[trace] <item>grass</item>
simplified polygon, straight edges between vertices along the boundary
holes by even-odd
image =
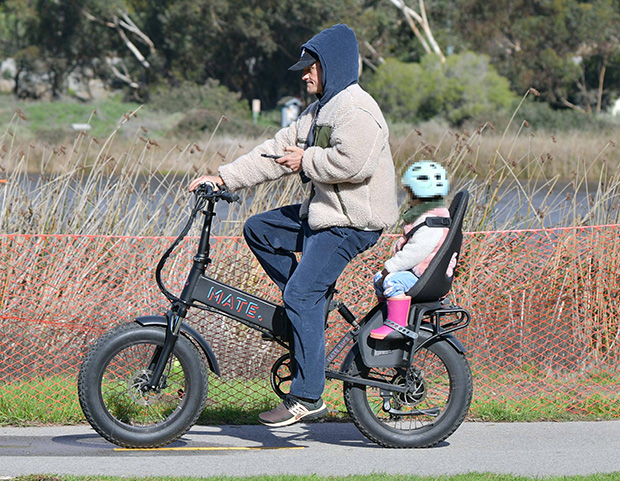
[[[470,409],[470,417],[476,420],[491,422],[536,422],[551,421],[555,422],[564,421],[592,421],[618,419],[619,413],[618,403],[620,400],[620,396],[611,399],[597,394],[591,395],[577,402],[569,396],[555,395],[540,395],[518,400],[496,395],[492,397],[477,392]]]
[[[19,426],[37,424],[76,424],[85,422],[77,396],[76,377],[55,376],[50,378],[32,378],[27,381],[5,382],[0,384],[0,425]],[[224,381],[211,374],[209,381],[209,394],[206,407],[198,420],[198,424],[210,425],[227,424],[257,424],[259,413],[274,407],[279,402],[272,392],[268,381],[264,379],[252,380],[242,380],[236,379]]]
[[[28,121],[28,125],[38,140],[50,142],[60,142],[73,134],[71,125],[88,123],[91,127],[89,134],[95,137],[106,137],[112,131],[119,119],[128,111],[134,111],[139,108],[139,104],[102,101],[91,105],[82,103],[77,102],[36,102],[23,104],[23,112]]]
[[[498,381],[490,387],[476,385],[468,419],[492,422],[528,422],[551,421],[600,420],[617,419],[620,415],[620,395],[614,392],[618,382],[611,384],[606,392],[594,382],[564,383],[563,387],[551,389],[547,380],[546,389],[534,390],[522,389],[516,379],[510,382]],[[34,378],[27,381],[0,384],[0,425],[17,426],[39,424],[76,424],[85,422],[77,397],[75,377],[56,376],[49,378]],[[209,381],[209,395],[206,406],[197,423],[207,425],[236,424],[257,424],[259,413],[274,407],[278,401],[266,379],[246,380],[236,379],[224,381],[211,374]],[[335,395],[326,400],[331,409],[329,419],[333,421],[346,420],[341,394],[341,386],[337,384]]]
[[[0,424],[18,426],[35,423],[48,424],[75,424],[85,421],[77,399],[75,380],[68,379],[64,377],[57,376],[49,378],[32,378],[24,382],[0,383]]]
[[[519,476],[507,474],[479,473],[471,473],[456,475],[429,476],[409,475],[392,475],[377,473],[368,475],[332,476],[304,475],[289,475],[234,477],[224,476],[213,476],[197,478],[181,477],[145,477],[141,478],[131,477],[118,478],[107,476],[65,476],[43,475],[31,475],[12,478],[18,481],[112,481],[120,479],[128,481],[138,480],[145,481],[192,481],[200,479],[202,481],[527,481],[535,479],[541,481],[615,481],[620,479],[620,473],[610,473],[574,476],[558,476],[538,477]]]

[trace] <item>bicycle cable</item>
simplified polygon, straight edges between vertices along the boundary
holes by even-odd
[[[180,234],[176,238],[175,240],[162,256],[159,261],[155,273],[156,281],[160,290],[169,301],[173,303],[182,303],[188,307],[192,307],[192,303],[185,302],[170,292],[165,286],[161,277],[161,273],[166,262],[172,253],[184,238],[186,237],[194,222],[198,212],[203,208],[206,203],[206,197],[203,195],[199,196],[198,191],[196,194],[196,201],[189,216],[188,220]]]

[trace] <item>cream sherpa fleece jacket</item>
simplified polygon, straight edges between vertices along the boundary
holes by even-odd
[[[302,161],[303,172],[312,181],[314,193],[302,204],[302,213],[307,213],[310,227],[314,230],[335,226],[377,230],[394,225],[398,218],[395,172],[388,140],[388,127],[378,106],[372,97],[357,84],[353,84],[334,96],[317,114],[318,102],[311,104],[292,125],[281,130],[273,137],[231,163],[220,167],[218,172],[228,189],[235,190],[253,186],[269,180],[274,180],[293,173],[288,167],[282,166],[271,159],[260,157],[263,153],[283,155],[285,146],[294,145],[305,149]],[[316,115],[316,126],[326,126],[331,128],[330,146],[326,148],[315,146],[307,147],[312,124]]]

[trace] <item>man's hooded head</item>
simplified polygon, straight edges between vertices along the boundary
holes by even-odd
[[[344,24],[338,24],[317,34],[302,46],[302,52],[300,60],[288,70],[303,70],[317,60],[321,63],[322,73],[323,94],[319,96],[320,106],[324,105],[337,94],[349,86],[358,82],[359,74],[359,52],[357,40],[354,31]]]

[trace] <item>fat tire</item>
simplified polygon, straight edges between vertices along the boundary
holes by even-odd
[[[367,400],[367,386],[347,382],[343,384],[345,402],[349,415],[360,432],[370,440],[382,446],[389,448],[428,448],[436,445],[443,441],[456,431],[467,415],[472,398],[473,386],[471,371],[465,355],[457,351],[449,342],[440,340],[422,348],[421,351],[428,350],[437,356],[445,365],[450,381],[450,390],[447,402],[441,414],[434,423],[413,430],[403,431],[388,426],[375,416]],[[362,357],[358,354],[353,362],[363,378],[367,376],[370,370],[363,364]],[[424,334],[421,339],[425,338]]]
[[[148,326],[141,326],[135,323],[120,324],[97,340],[88,352],[82,365],[78,379],[78,394],[81,407],[87,420],[96,432],[109,441],[119,446],[129,448],[152,448],[164,446],[178,439],[192,427],[201,413],[207,397],[208,381],[208,373],[205,360],[193,343],[181,334],[177,340],[173,353],[182,365],[185,384],[181,408],[176,410],[161,422],[150,426],[132,426],[121,421],[108,411],[101,393],[101,387],[103,376],[110,361],[122,350],[134,345],[147,344],[162,346],[165,339],[165,331],[162,327]]]

